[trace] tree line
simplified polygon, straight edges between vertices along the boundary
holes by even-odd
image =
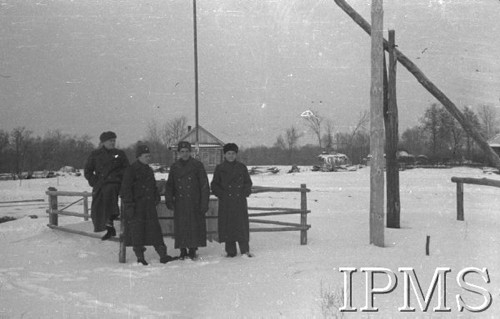
[[[346,154],[354,164],[364,163],[369,154],[369,111],[360,112],[356,122],[344,131],[337,130],[333,121],[312,110],[304,111],[302,124],[318,143],[302,145],[301,140],[304,136],[304,130],[294,124],[277,137],[272,146],[260,146],[246,147],[241,144],[240,159],[248,165],[318,165],[318,155],[324,152],[336,152]],[[58,170],[64,166],[72,166],[76,168],[82,168],[88,155],[95,148],[89,135],[77,136],[67,135],[58,130],[49,131],[42,137],[33,135],[33,132],[23,127],[18,127],[9,132],[0,129],[0,171],[18,174],[28,171],[47,170]],[[433,163],[452,163],[456,164],[473,163],[488,164],[486,158],[481,150],[443,106],[435,103],[430,105],[419,120],[418,124],[403,131],[400,136],[398,149],[414,155],[425,155]],[[153,161],[168,166],[172,163],[173,155],[169,148],[177,143],[180,138],[188,132],[187,119],[185,115],[160,124],[154,120],[149,123],[142,142],[148,143],[152,151]],[[490,105],[481,105],[474,108],[464,106],[463,113],[469,122],[488,140],[500,133],[497,109]],[[123,149],[131,161],[135,158],[135,143]]]
[[[370,136],[369,131],[369,113],[366,111],[359,114],[357,122],[346,131],[336,131],[334,123],[317,112],[309,110],[304,113],[304,124],[317,140],[317,145],[310,145],[300,146],[299,142],[303,135],[296,126],[292,126],[276,138],[276,143],[271,147],[260,146],[243,149],[240,156],[248,165],[314,165],[317,161],[317,156],[322,152],[334,152],[346,154],[354,164],[364,163],[369,155]],[[465,131],[454,117],[440,104],[434,103],[428,107],[416,125],[405,130],[400,135],[398,146],[398,150],[404,151],[416,157],[423,154],[431,164],[478,164],[485,165],[490,164],[482,151]],[[474,108],[465,106],[462,111],[468,122],[488,140],[500,133],[497,109],[490,105],[480,105]]]
[[[17,174],[18,175],[24,172],[30,172],[44,170],[58,170],[64,166],[72,166],[78,168],[83,167],[83,161],[95,147],[91,141],[91,137],[86,135],[82,136],[72,136],[65,134],[58,130],[49,131],[42,137],[38,136],[34,136],[32,131],[22,127],[18,127],[9,132],[0,129],[0,172]]]
[[[59,130],[49,130],[42,137],[34,135],[32,131],[24,127],[16,127],[10,132],[0,129],[0,173],[10,173],[18,175],[25,172],[48,170],[56,171],[65,166],[71,166],[75,168],[83,168],[85,161],[89,155],[97,146],[91,142],[91,136],[87,135],[80,136],[64,134]],[[162,127],[152,120],[148,126],[144,142],[148,142],[156,162],[170,164],[172,156],[169,146],[177,142],[188,130],[186,116],[181,116],[165,123]],[[130,161],[134,160],[136,142],[123,149]]]
[[[487,158],[471,137],[467,135],[465,131],[454,117],[441,105],[434,103],[425,110],[424,114],[420,119],[418,125],[407,129],[401,134],[399,148],[416,155],[426,155],[432,163],[444,163],[461,164],[468,163],[489,164]],[[470,107],[464,107],[462,111],[467,121],[482,135],[486,141],[494,137],[500,132],[498,120],[498,116],[496,108],[490,105],[481,105],[476,108],[476,112]]]

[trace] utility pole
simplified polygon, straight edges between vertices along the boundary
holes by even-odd
[[[370,210],[369,214],[370,232],[370,243],[380,247],[384,247],[384,184],[384,119],[383,115],[384,97],[383,79],[384,75],[383,18],[383,0],[372,0],[371,14],[372,22],[371,47],[371,78],[370,101],[370,153],[372,157],[370,161]]]
[[[200,156],[199,155],[199,100],[198,95],[199,97],[198,90],[198,64],[197,41],[197,29],[196,0],[193,0],[193,23],[194,45],[194,61],[195,83],[195,128],[196,132],[195,133],[196,137],[195,142],[195,147],[196,157]]]

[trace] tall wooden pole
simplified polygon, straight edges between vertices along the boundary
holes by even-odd
[[[371,14],[373,31],[371,37],[371,78],[370,101],[370,153],[372,157],[370,161],[370,227],[370,243],[380,247],[384,247],[384,151],[384,121],[383,116],[384,94],[383,82],[384,72],[383,24],[383,0],[372,0]]]
[[[394,51],[395,45],[395,30],[389,30],[389,66],[387,86],[387,108],[384,113],[386,138],[386,157],[387,195],[387,227],[392,228],[400,228],[400,194],[399,171],[399,165],[397,159],[398,135],[398,114],[396,94],[396,74],[397,58]]]
[[[198,81],[198,63],[197,40],[197,17],[196,0],[193,0],[193,22],[194,44],[194,61],[195,83],[195,127],[196,131],[195,134],[196,138],[195,143],[196,154],[198,157],[199,151],[199,110],[198,112],[199,106]]]
[[[434,83],[430,81],[414,63],[400,51],[396,49],[394,49],[397,55],[397,60],[417,79],[419,83],[441,103],[454,117],[461,125],[468,135],[472,137],[488,158],[497,168],[500,168],[500,157],[493,150],[479,132],[479,131],[470,124],[460,110],[456,106]],[[371,26],[365,19],[343,0],[334,0],[337,5],[345,12],[364,30],[369,34],[371,34]],[[384,38],[384,48],[388,50],[388,43]]]

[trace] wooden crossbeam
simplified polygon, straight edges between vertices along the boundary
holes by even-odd
[[[62,211],[70,207],[79,202],[84,200],[84,197],[81,198],[75,201],[60,209],[58,210]]]
[[[310,189],[306,188],[295,188],[275,187],[269,187],[257,186],[253,186],[252,189],[252,195],[253,193],[270,192],[310,192]]]
[[[284,215],[301,214],[305,211],[299,210],[293,210],[288,211],[278,211],[259,213],[251,213],[247,214],[251,217],[258,216],[265,216]],[[312,211],[308,210],[304,212],[307,214],[311,212]]]
[[[289,227],[271,228],[273,227],[265,228],[250,228],[250,232],[269,232],[288,231],[305,231],[309,229],[310,227],[308,224],[307,226],[293,227]]]
[[[250,221],[248,222],[253,223],[269,224],[276,225],[289,226],[296,227],[300,227],[301,225],[297,223],[284,222],[278,221],[267,220],[261,219],[252,219],[254,218],[248,220]]]
[[[500,180],[489,179],[485,178],[474,178],[456,177],[452,177],[451,180],[452,182],[459,183],[469,184],[482,185],[487,186],[500,187]]]
[[[274,207],[248,207],[249,210],[253,210],[270,211],[283,211],[298,212],[302,212],[302,210],[297,208],[292,208]]]

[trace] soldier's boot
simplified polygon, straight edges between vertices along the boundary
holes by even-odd
[[[226,241],[225,244],[225,250],[227,254],[226,257],[227,257],[231,258],[236,256],[237,255],[236,242],[234,241]]]
[[[107,231],[105,235],[100,239],[103,240],[107,240],[111,238],[112,237],[116,236],[116,230],[113,225],[106,225],[106,229]]]
[[[147,266],[148,264],[145,259],[144,254],[144,253],[146,250],[146,248],[144,247],[140,247],[141,246],[137,247],[133,247],[133,250],[137,258],[137,262],[143,264],[141,265]]]
[[[160,257],[160,263],[162,263],[164,264],[174,260],[176,260],[179,258],[177,257],[173,257],[168,255],[167,252],[167,247],[164,245],[160,245],[162,246],[155,246],[155,249],[158,254]]]
[[[253,256],[249,251],[249,245],[248,241],[238,241],[239,246],[240,248],[241,254],[242,256],[253,257]]]
[[[189,248],[188,257],[193,260],[196,259],[197,255],[196,254],[197,248]]]
[[[184,260],[188,255],[187,249],[185,248],[181,248],[180,250],[180,254],[179,259]]]

